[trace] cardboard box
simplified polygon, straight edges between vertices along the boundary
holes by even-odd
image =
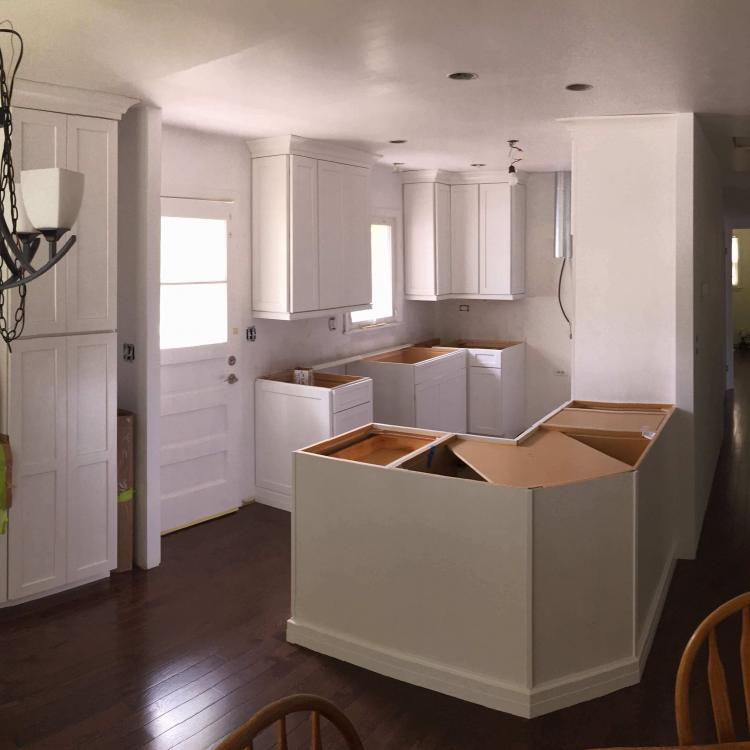
[[[114,572],[123,572],[132,570],[133,564],[134,538],[134,438],[135,416],[132,412],[118,409],[117,430],[117,477],[118,481],[117,544],[117,566]]]

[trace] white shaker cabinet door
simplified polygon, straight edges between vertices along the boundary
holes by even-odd
[[[368,169],[324,161],[318,161],[318,234],[320,309],[331,309],[350,306],[367,305],[371,303],[371,272],[368,204]]]
[[[116,565],[117,466],[116,443],[116,356],[117,334],[112,333],[69,337],[67,348],[68,400],[68,428],[67,575],[68,582],[106,576]]]
[[[22,169],[67,168],[67,116],[63,114],[19,108],[13,110],[13,134],[12,145],[18,200],[22,200],[20,186]],[[66,280],[67,267],[70,260],[68,256],[28,286],[26,294],[26,320],[23,336],[35,336],[57,334],[66,332],[67,301]],[[38,252],[41,258],[45,258],[48,251],[46,242],[42,239]],[[10,294],[11,306],[15,308],[17,301],[17,292],[13,290]]]
[[[290,244],[291,252],[290,281],[291,289],[290,296],[291,312],[304,312],[317,310],[319,306],[318,208],[317,160],[294,155],[289,157],[291,174],[290,197]]]
[[[479,271],[478,267],[479,245],[479,185],[452,185],[451,191],[451,291],[455,294],[479,294]]]
[[[466,370],[462,369],[458,372],[448,376],[440,381],[439,405],[440,409],[440,429],[446,431],[464,433],[467,427],[467,408],[466,399],[467,395]]]
[[[66,410],[67,388],[65,367],[66,341],[62,338],[41,338],[14,342],[10,357],[9,402],[9,430],[14,458],[14,497],[9,514],[8,549],[9,599],[15,599],[41,593],[66,583]]]
[[[480,186],[480,249],[479,253],[480,269],[480,293],[491,295],[512,294],[511,279],[511,186],[505,182],[500,184],[484,184]]]
[[[67,128],[67,155],[69,168],[83,173],[85,178],[82,204],[78,219],[72,230],[77,237],[76,243],[63,262],[67,263],[67,332],[109,331],[117,329],[116,269],[117,213],[117,122],[98,118],[69,116]]]
[[[414,426],[418,428],[436,430],[442,430],[441,417],[441,406],[440,401],[441,393],[440,380],[430,380],[416,386],[414,391],[415,405],[415,413],[416,417]]]
[[[429,297],[437,295],[437,270],[435,224],[435,186],[431,183],[409,183],[403,185],[404,239],[404,258],[405,292],[406,296]]]
[[[496,368],[480,367],[469,367],[468,372],[468,401],[469,433],[493,436],[501,436],[503,432],[502,421],[502,407],[501,370]]]

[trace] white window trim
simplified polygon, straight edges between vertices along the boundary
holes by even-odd
[[[372,323],[366,322],[358,323],[352,322],[351,313],[345,313],[344,318],[344,334],[354,334],[372,332],[402,325],[404,296],[403,287],[403,253],[401,223],[401,213],[396,210],[383,209],[371,217],[368,226],[374,224],[389,224],[391,228],[391,234],[393,246],[393,302],[394,312],[393,316]]]

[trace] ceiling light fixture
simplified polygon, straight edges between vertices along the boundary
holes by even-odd
[[[389,141],[389,143],[394,144],[403,144],[407,142],[407,140],[405,139],[393,139]]]
[[[577,92],[589,91],[589,90],[593,89],[593,85],[585,83],[572,83],[565,86],[566,90]]]
[[[510,185],[517,185],[519,181],[515,165],[520,162],[524,157],[519,155],[523,153],[523,149],[518,146],[518,139],[511,139],[507,141],[509,148],[508,157],[509,161],[508,172]]]
[[[22,334],[25,322],[26,285],[58,263],[75,243],[76,237],[72,234],[60,248],[59,242],[75,223],[80,209],[84,184],[84,174],[70,170],[53,168],[22,171],[17,184],[12,157],[12,97],[16,74],[23,56],[23,41],[21,35],[12,28],[0,28],[0,34],[9,35],[11,51],[7,72],[5,56],[0,48],[0,125],[4,139],[0,159],[0,278],[0,336],[8,345]],[[35,258],[43,237],[48,246],[47,258],[34,265]],[[9,310],[9,301],[4,292],[12,288],[19,288],[15,310]],[[21,194],[16,193],[20,186]],[[17,40],[19,48],[14,47]]]
[[[464,81],[477,79],[479,77],[477,73],[469,72],[454,72],[447,75],[448,79]]]

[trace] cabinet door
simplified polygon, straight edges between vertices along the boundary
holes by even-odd
[[[468,372],[468,407],[469,429],[470,433],[494,436],[502,436],[502,404],[501,369],[482,367],[469,367]]]
[[[440,408],[440,429],[447,431],[465,433],[467,428],[467,392],[466,369],[461,370],[440,380],[439,402]]]
[[[17,186],[20,186],[21,170],[67,167],[67,116],[59,113],[16,108],[13,113],[13,133],[12,148]],[[29,284],[26,295],[26,320],[23,336],[37,336],[64,333],[66,329],[66,277],[70,254],[49,271]],[[17,291],[11,291],[10,296],[13,310],[17,303]],[[43,258],[48,249],[43,239],[39,252]]]
[[[480,242],[479,249],[480,271],[480,293],[491,295],[511,294],[511,188],[508,183],[500,184],[484,184],[480,186]]]
[[[371,304],[371,273],[368,194],[368,169],[322,161],[318,161],[318,234],[320,309],[327,309]]]
[[[478,266],[479,244],[479,185],[453,185],[451,189],[451,291],[455,294],[477,294],[479,290],[479,271]]]
[[[311,158],[296,156],[290,156],[291,180],[290,199],[291,295],[291,312],[313,311],[319,309],[319,269],[318,240],[317,161]]]
[[[437,280],[437,294],[442,295],[451,293],[451,189],[449,185],[435,184],[435,254],[437,266],[436,276]]]
[[[116,452],[116,333],[69,337],[67,348],[68,413],[67,532],[67,581],[72,582],[103,576],[116,566],[117,459]]]
[[[9,402],[9,430],[14,458],[14,498],[9,514],[8,547],[9,598],[14,599],[40,593],[63,585],[66,581],[66,383],[65,338],[39,338],[15,342],[10,357]]]
[[[439,380],[430,380],[416,386],[414,394],[415,402],[415,413],[416,417],[414,427],[425,429],[440,430],[444,429],[442,424],[441,415],[441,388]]]
[[[116,271],[117,211],[117,122],[96,118],[70,116],[67,127],[67,158],[69,168],[83,173],[85,177],[83,199],[78,219],[72,231],[77,235],[76,245],[71,249],[67,257],[67,332],[109,331],[117,329]]]
[[[436,281],[435,193],[435,186],[431,183],[415,183],[403,185],[404,217],[405,294],[409,296],[422,297],[431,297],[437,294]]]

